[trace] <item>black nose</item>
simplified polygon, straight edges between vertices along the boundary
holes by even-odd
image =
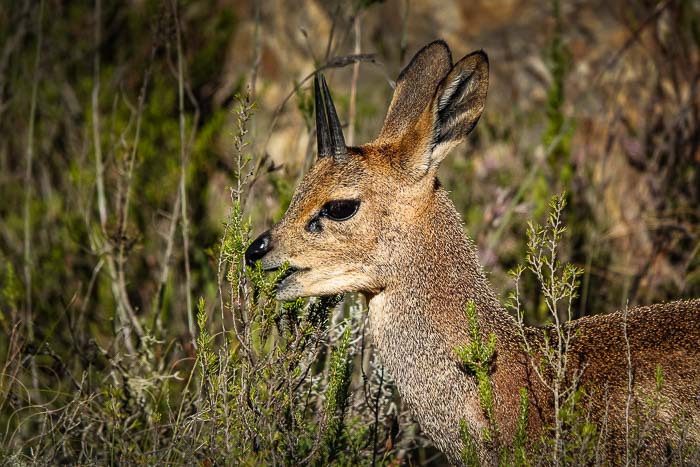
[[[247,249],[245,253],[245,261],[248,266],[254,266],[255,262],[263,258],[271,249],[271,237],[268,230],[255,239]]]

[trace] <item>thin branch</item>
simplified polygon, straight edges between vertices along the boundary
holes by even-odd
[[[176,231],[181,210],[181,199],[182,191],[178,189],[171,216],[169,229],[166,238],[166,245],[161,265],[161,269],[155,294],[154,294],[152,310],[153,320],[153,329],[159,329],[161,325],[161,309],[163,301],[165,286],[168,280],[170,269],[170,263],[174,247]]]
[[[186,135],[186,124],[184,108],[184,77],[182,51],[181,31],[178,13],[178,0],[173,0],[172,5],[176,32],[177,52],[178,100],[179,112],[180,148],[180,156],[181,160],[180,169],[180,184],[181,214],[183,245],[183,251],[185,267],[185,285],[188,329],[194,346],[196,349],[196,331],[193,313],[191,283],[191,276],[189,256],[189,222],[187,212],[186,178],[188,161],[189,157],[187,149]]]
[[[348,125],[348,145],[354,146],[355,132],[356,112],[357,86],[359,75],[359,61],[353,64],[353,70],[350,94]],[[361,11],[357,13],[354,19],[354,55],[360,55],[361,49]]]
[[[130,341],[131,326],[139,338],[143,336],[144,332],[128,296],[126,285],[126,277],[125,268],[128,246],[127,228],[131,197],[131,185],[135,163],[139,145],[143,113],[147,91],[157,50],[155,39],[151,49],[150,61],[145,72],[136,107],[132,111],[135,117],[135,124],[134,137],[128,157],[125,178],[122,182],[124,191],[121,197],[121,203],[118,210],[119,214],[117,239],[116,278],[115,276],[119,307],[122,323],[125,327],[125,341]]]
[[[96,185],[100,225],[103,232],[106,230],[107,212],[106,205],[106,199],[104,185],[104,171],[102,150],[100,134],[100,118],[99,105],[100,81],[100,55],[99,50],[101,42],[101,0],[95,0],[95,52],[93,61],[94,79],[92,94],[93,132],[96,170]]]
[[[337,3],[335,12],[332,16],[331,28],[328,39],[326,49],[324,56],[325,60],[329,58],[332,50],[333,40],[337,21],[338,13],[341,6]]]
[[[294,87],[277,108],[274,113],[269,127],[267,133],[267,137],[263,146],[263,154],[264,154],[282,112],[287,103],[316,73],[333,68],[341,68],[357,62],[369,62],[378,65],[382,64],[376,60],[376,54],[372,53],[370,54],[348,55],[344,56],[334,57],[307,75],[298,83]],[[259,157],[256,166],[253,172],[254,176],[251,185],[255,183],[260,169],[264,161],[264,157]]]
[[[174,248],[176,232],[180,221],[180,217],[182,210],[181,206],[183,191],[180,186],[182,178],[178,187],[175,201],[170,216],[170,225],[166,237],[166,245],[161,264],[161,269],[156,291],[154,295],[152,308],[153,322],[154,329],[160,329],[162,325],[161,307],[162,308],[165,286],[168,280],[171,266],[171,260]],[[183,89],[194,109],[194,115],[188,142],[184,145],[185,149],[185,161],[189,161],[189,155],[193,147],[200,114],[199,106],[195,97],[188,83],[184,78],[184,68],[183,70],[182,83]],[[180,74],[178,68],[173,64],[168,53],[168,65],[174,77],[180,82]],[[184,105],[182,105],[179,112],[184,114]],[[182,140],[183,136],[181,133],[181,151],[182,149]],[[177,13],[174,13],[174,17],[177,17]],[[179,20],[177,26],[179,29]]]
[[[31,229],[31,206],[32,178],[35,138],[35,126],[38,86],[40,78],[39,71],[43,37],[43,26],[44,0],[40,1],[37,31],[37,38],[34,62],[28,134],[27,139],[26,158],[24,186],[25,190],[24,197],[24,268],[25,290],[25,316],[28,342],[34,342],[34,324],[32,296],[32,288]],[[34,388],[38,391],[38,378],[35,360],[32,358],[32,377]]]
[[[257,78],[262,55],[261,50],[260,34],[261,12],[261,2],[255,0],[254,5],[254,21],[253,44],[253,57],[251,69],[250,86],[250,92],[251,100],[255,101],[256,97],[256,90]]]
[[[101,0],[95,0],[95,10],[94,17],[95,51],[93,61],[93,87],[91,95],[93,144],[95,155],[95,170],[97,201],[100,230],[103,238],[108,238],[107,226],[108,216],[104,177],[104,162],[102,150],[102,142],[100,118],[99,98],[101,85],[100,68],[100,56],[99,49],[101,41],[101,19],[102,13]],[[93,251],[100,252],[100,262],[104,260],[107,265],[107,270],[111,281],[110,285],[122,325],[128,322],[128,317],[124,303],[124,297],[117,281],[118,271],[115,261],[113,247],[111,242],[101,240],[93,236],[91,240]],[[125,345],[130,354],[135,351],[128,329],[125,332]]]
[[[382,392],[382,388],[384,380],[384,369],[385,368],[381,367],[380,377],[379,381],[379,385],[374,403],[373,409],[374,415],[374,419],[372,439],[373,439],[372,443],[373,447],[372,454],[372,466],[375,466],[376,464],[378,438],[379,416],[379,407],[380,399]]]

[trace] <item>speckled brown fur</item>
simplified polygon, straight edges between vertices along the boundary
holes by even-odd
[[[465,236],[461,218],[436,178],[437,167],[452,147],[460,142],[475,125],[485,105],[489,65],[485,54],[476,51],[453,65],[447,45],[439,40],[423,48],[402,72],[380,138],[359,148],[348,148],[349,156],[342,161],[322,157],[300,183],[284,219],[269,231],[269,249],[261,259],[264,269],[277,268],[287,260],[297,271],[282,282],[277,290],[280,299],[355,291],[367,294],[371,334],[383,361],[394,378],[405,403],[410,407],[424,430],[453,463],[459,463],[463,445],[458,432],[461,419],[476,440],[487,423],[479,403],[475,378],[463,369],[454,352],[455,347],[470,342],[464,312],[467,301],[475,301],[482,334],[495,333],[497,342],[491,379],[494,389],[495,416],[503,440],[508,443],[514,436],[521,387],[528,388],[530,398],[529,437],[536,440],[553,421],[553,398],[533,373],[528,357],[524,354],[514,319],[504,310],[489,285],[470,240]],[[690,441],[700,443],[700,301],[692,300],[630,310],[627,319],[636,402],[654,393],[656,365],[663,367],[664,395],[670,400],[661,415],[661,428],[647,446],[648,455],[660,457],[674,435],[662,425],[686,410],[689,414],[687,432]],[[571,375],[577,374],[590,399],[590,419],[606,423],[604,452],[619,455],[624,444],[624,420],[628,369],[623,313],[617,312],[571,322],[575,335],[569,349]],[[318,215],[326,202],[339,199],[355,199],[361,202],[357,214],[340,223]],[[528,329],[532,347],[537,347],[546,330]],[[479,454],[486,464],[495,461],[482,446]],[[320,229],[311,231],[307,227],[311,219],[318,219]]]

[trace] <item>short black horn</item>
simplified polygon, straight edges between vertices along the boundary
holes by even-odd
[[[318,158],[332,155],[331,138],[323,97],[317,74],[314,79],[314,90],[315,104],[316,124],[317,140]]]
[[[327,113],[331,139],[332,153],[335,160],[344,160],[347,156],[347,149],[344,138],[341,125],[329,90],[324,76],[321,73],[321,80],[325,102],[325,108]]]

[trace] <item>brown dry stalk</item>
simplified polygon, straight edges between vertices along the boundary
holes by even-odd
[[[189,255],[189,227],[187,211],[186,178],[186,174],[189,155],[187,149],[186,134],[186,125],[184,107],[184,77],[182,53],[182,48],[181,31],[178,13],[178,0],[171,1],[173,12],[176,33],[177,55],[178,100],[179,112],[180,156],[181,160],[180,169],[180,199],[183,245],[183,252],[185,267],[185,287],[187,316],[188,328],[193,345],[196,349],[196,330],[193,315],[194,311],[192,303],[191,278]]]
[[[32,235],[31,228],[31,212],[32,172],[34,155],[36,110],[38,87],[40,76],[39,69],[43,37],[42,22],[43,24],[44,0],[40,2],[37,30],[37,37],[32,86],[28,134],[27,138],[24,189],[25,187],[24,206],[24,267],[25,289],[25,323],[27,331],[27,340],[32,343],[34,339],[34,323],[32,297],[32,262],[31,251],[32,247],[31,240]],[[38,376],[35,359],[31,359],[32,384],[38,395]]]
[[[350,93],[348,127],[348,145],[354,145],[355,133],[357,89],[357,85],[359,77],[359,61],[354,63],[353,68],[353,72]],[[354,54],[358,56],[361,52],[361,12],[358,12],[354,19]]]

